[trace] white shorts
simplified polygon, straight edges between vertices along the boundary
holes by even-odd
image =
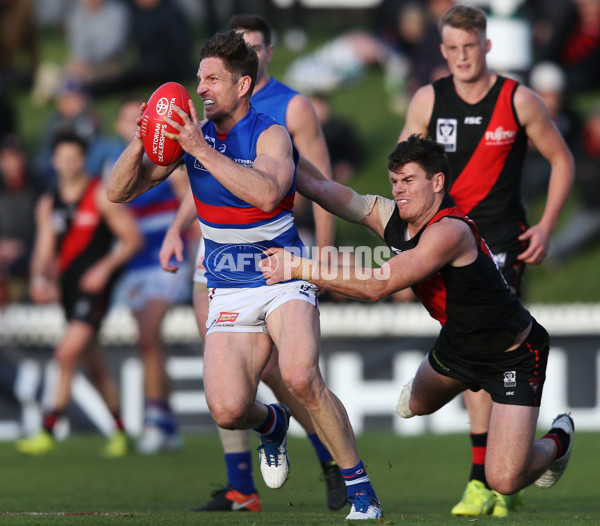
[[[113,298],[113,303],[121,303],[127,305],[134,313],[142,310],[149,301],[155,299],[165,300],[172,304],[182,303],[188,301],[191,295],[190,278],[190,267],[188,263],[179,263],[179,270],[175,273],[168,272],[159,267],[150,267],[143,269],[136,269],[128,270],[120,279],[116,286]]]
[[[251,288],[208,288],[209,306],[209,311],[206,325],[208,334],[215,332],[258,332],[268,334],[266,320],[270,313],[282,305],[293,300],[301,300],[309,303],[318,309],[317,294],[317,287],[307,282],[298,280],[274,285]]]

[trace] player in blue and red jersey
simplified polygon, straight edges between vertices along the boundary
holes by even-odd
[[[257,15],[248,14],[232,16],[228,27],[243,32],[244,39],[257,53],[259,63],[256,82],[251,98],[251,104],[258,112],[267,114],[280,124],[286,127],[298,152],[312,162],[325,175],[330,176],[330,163],[326,143],[314,109],[306,97],[270,76],[268,72],[268,64],[272,58],[271,28],[263,18]],[[261,511],[261,501],[255,487],[252,470],[252,456],[249,431],[218,429],[225,455],[228,480],[224,489],[216,490],[205,505],[193,509],[197,511],[237,511],[241,509],[252,511]],[[262,381],[271,388],[278,400],[289,407],[293,416],[304,428],[314,448],[322,468],[326,485],[328,507],[333,510],[343,508],[347,502],[346,487],[338,466],[319,438],[307,411],[289,392],[282,380],[278,365],[277,352],[273,352],[270,360],[263,372]],[[314,229],[298,223],[298,219],[306,216],[310,202],[296,194],[294,198],[294,213],[295,223],[305,245],[314,240],[319,248],[333,245],[333,217],[313,203]],[[177,217],[165,238],[163,246],[164,269],[172,271],[178,267],[170,261],[174,253],[181,260],[181,235],[196,218],[196,210],[190,194],[183,203]],[[208,310],[208,297],[204,265],[204,242],[200,243],[194,275],[194,308],[202,338],[205,339]]]
[[[261,473],[270,488],[280,488],[287,479],[289,468],[286,440],[290,411],[283,403],[266,405],[256,400],[257,387],[275,344],[278,350],[281,374],[286,386],[308,411],[321,438],[327,444],[344,477],[351,506],[349,521],[382,517],[381,507],[358,453],[353,431],[342,404],[327,387],[318,368],[319,340],[316,288],[302,281],[294,281],[267,288],[258,263],[266,246],[289,246],[301,252],[303,248],[292,214],[297,157],[287,130],[267,115],[258,113],[251,107],[250,98],[257,77],[258,57],[239,32],[232,30],[214,36],[205,43],[200,54],[198,95],[202,98],[207,122],[201,126],[194,105],[190,102],[190,118],[181,109],[175,108],[185,125],[166,120],[177,132],[164,134],[181,145],[206,246],[205,266],[210,299],[204,357],[204,385],[208,406],[217,425],[230,429],[255,429],[259,435]],[[134,198],[166,179],[179,163],[164,168],[145,161],[139,133],[115,164],[108,187],[109,199],[121,200]]]

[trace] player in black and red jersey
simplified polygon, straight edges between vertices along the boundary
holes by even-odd
[[[309,174],[300,166],[297,182],[298,190],[333,214],[368,227],[387,243],[396,255],[378,269],[341,267],[297,257],[281,248],[270,248],[260,265],[269,285],[288,279],[304,279],[322,288],[362,300],[377,301],[409,287],[442,327],[434,346],[422,362],[414,378],[402,390],[396,409],[403,418],[433,413],[466,389],[487,391],[492,400],[488,447],[485,468],[490,486],[503,494],[514,494],[534,482],[540,487],[549,488],[557,482],[567,466],[571,451],[574,425],[570,416],[563,414],[556,417],[549,432],[540,439],[534,441],[549,351],[549,335],[523,306],[500,272],[488,247],[472,221],[460,211],[449,194],[448,161],[441,144],[413,135],[398,144],[387,160],[394,201],[373,195],[362,196],[313,172]]]
[[[101,321],[107,309],[112,287],[121,268],[141,247],[142,238],[137,229],[134,217],[125,206],[109,202],[100,179],[90,178],[84,170],[87,145],[78,135],[66,132],[57,136],[53,146],[52,162],[58,176],[57,189],[42,196],[36,206],[36,238],[31,263],[30,295],[36,303],[61,302],[67,322],[65,333],[55,349],[54,358],[58,363],[60,372],[52,408],[44,417],[43,428],[38,434],[18,441],[16,445],[18,451],[24,454],[37,456],[50,452],[55,446],[53,431],[56,423],[66,410],[71,399],[71,384],[80,359],[85,360],[91,379],[114,417],[115,431],[103,449],[103,454],[108,457],[123,456],[127,451],[127,439],[120,416],[118,389],[109,374],[97,340],[97,336]]]
[[[548,252],[550,239],[570,191],[574,175],[573,158],[541,98],[529,89],[488,69],[485,57],[492,45],[486,37],[486,16],[480,9],[458,5],[452,8],[440,19],[441,51],[447,62],[451,75],[418,89],[410,103],[400,141],[415,133],[434,140],[444,145],[450,164],[450,193],[461,211],[474,220],[492,252],[506,280],[514,291],[519,293],[525,264],[540,264]],[[486,480],[484,467],[491,400],[485,392],[474,393],[468,390],[463,395],[469,413],[472,448],[472,465],[469,482],[461,500],[451,511],[456,515],[492,515],[504,517],[520,503],[521,495],[508,497],[492,492]],[[541,220],[535,225],[528,227],[520,190],[523,165],[528,139],[551,164],[551,172],[546,203]]]

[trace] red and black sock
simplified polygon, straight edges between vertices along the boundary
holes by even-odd
[[[52,434],[55,426],[57,422],[63,415],[63,411],[57,410],[53,410],[50,412],[45,414],[43,420],[43,427],[48,433]]]
[[[472,466],[469,480],[476,480],[481,481],[489,489],[485,474],[485,463],[487,439],[487,433],[473,434],[471,432],[470,437],[472,445]]]
[[[115,423],[115,426],[117,431],[124,431],[124,426],[122,418],[120,414],[121,413],[112,413],[113,418]]]
[[[563,430],[559,428],[553,428],[545,435],[541,438],[550,438],[556,443],[557,447],[557,452],[554,460],[560,458],[568,449],[570,440],[570,436]]]

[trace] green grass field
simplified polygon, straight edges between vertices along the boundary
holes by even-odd
[[[44,458],[24,458],[15,453],[13,443],[0,443],[0,523],[21,525],[40,524],[215,525],[324,525],[345,524],[346,509],[330,513],[325,504],[324,488],[315,455],[307,439],[291,438],[289,444],[291,467],[290,479],[282,489],[274,491],[265,487],[255,462],[255,477],[263,505],[262,513],[201,513],[188,511],[189,507],[203,504],[212,490],[226,480],[221,447],[216,434],[188,435],[181,453],[152,457],[130,456],[120,460],[104,460],[97,454],[103,440],[97,435],[76,436],[60,444],[56,452]],[[359,447],[383,506],[385,517],[377,524],[404,525],[497,524],[538,526],[600,524],[599,471],[600,433],[577,433],[570,465],[563,478],[554,488],[547,491],[532,487],[525,491],[525,505],[507,519],[452,517],[449,512],[462,493],[468,472],[469,452],[467,435],[400,437],[387,433],[372,433],[358,437]]]

